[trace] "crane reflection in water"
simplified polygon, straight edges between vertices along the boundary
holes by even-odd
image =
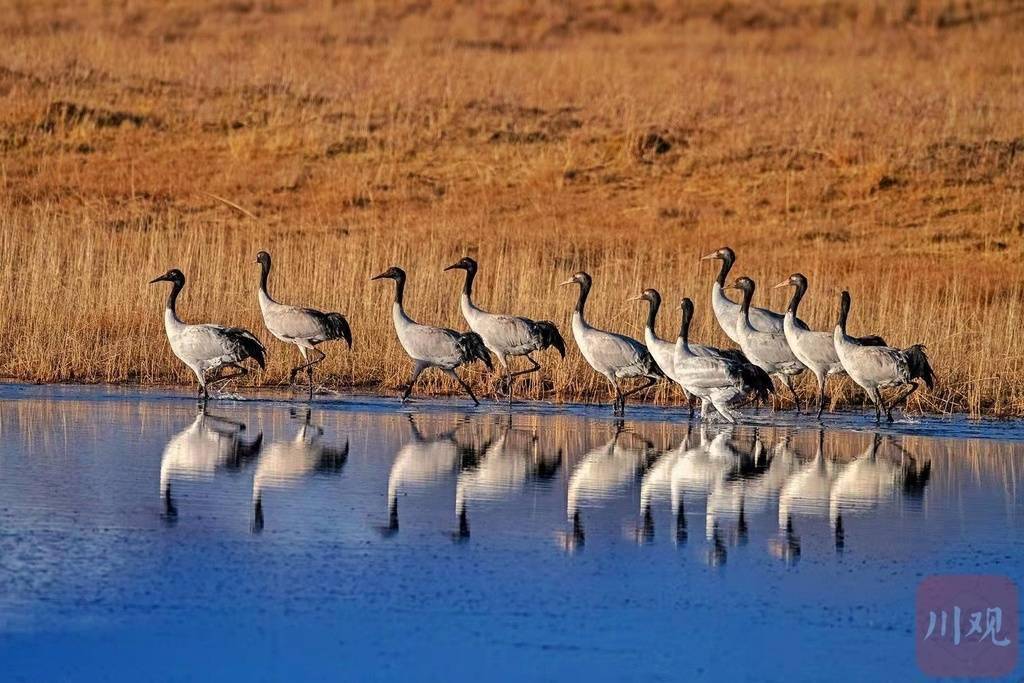
[[[171,524],[178,519],[178,508],[172,496],[172,481],[177,480],[200,480],[211,479],[219,472],[240,472],[256,459],[262,449],[263,439],[262,431],[250,439],[246,439],[246,423],[211,414],[202,405],[192,423],[172,437],[164,448],[161,461],[159,490],[163,506],[163,518]]]
[[[349,451],[349,441],[345,441],[343,446],[339,447],[324,441],[324,428],[311,423],[311,410],[298,411],[292,408],[289,413],[292,419],[301,423],[291,439],[274,441],[266,447],[260,458],[254,474],[252,492],[253,510],[252,531],[261,532],[265,525],[263,495],[266,490],[291,488],[305,478],[317,475],[335,475],[340,473],[347,462]]]

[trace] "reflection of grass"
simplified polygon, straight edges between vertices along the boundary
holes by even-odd
[[[392,388],[406,379],[407,363],[389,329],[387,287],[366,279],[395,262],[410,271],[408,309],[423,321],[458,326],[457,277],[440,268],[467,251],[481,260],[478,298],[483,306],[556,320],[567,336],[571,294],[553,286],[580,267],[594,274],[593,322],[639,336],[642,312],[622,300],[643,286],[657,286],[670,303],[688,294],[698,302],[695,337],[721,342],[706,302],[713,269],[697,267],[697,255],[728,242],[740,253],[736,270],[760,281],[759,302],[781,309],[784,296],[765,287],[800,269],[812,279],[805,315],[814,326],[831,327],[839,287],[854,292],[853,328],[901,344],[927,342],[941,380],[939,391],[913,399],[921,409],[1024,415],[1020,322],[1024,106],[1018,16],[927,1],[914,13],[853,3],[776,2],[770,10],[708,0],[676,9],[615,3],[573,10],[509,1],[482,11],[454,3],[383,7],[359,3],[303,10],[277,4],[137,4],[131,13],[111,13],[100,5],[30,3],[0,20],[7,49],[0,75],[0,148],[5,192],[0,200],[0,375],[41,381],[189,381],[160,334],[160,293],[143,283],[174,265],[190,277],[180,308],[187,319],[247,325],[265,338],[255,303],[255,251],[264,247],[275,255],[274,289],[281,299],[346,312],[357,337],[353,353],[333,347],[323,369],[341,386]],[[603,400],[605,383],[588,371],[571,342],[568,362],[546,357],[543,382],[522,386],[524,396]],[[271,364],[257,382],[279,383],[294,359],[291,350],[271,341]],[[678,318],[673,304],[662,322],[662,333],[673,337]],[[449,392],[449,381],[434,377],[421,388]]]

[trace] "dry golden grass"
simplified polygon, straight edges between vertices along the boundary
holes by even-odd
[[[804,316],[815,326],[831,328],[840,287],[854,293],[853,327],[900,344],[927,343],[942,385],[912,404],[924,410],[1024,415],[1021,264],[1024,229],[1024,9],[1021,3],[699,2],[616,2],[550,7],[544,3],[235,2],[22,3],[0,15],[0,165],[4,193],[0,201],[0,376],[37,381],[190,382],[191,376],[170,354],[160,326],[164,289],[145,282],[175,266],[190,278],[180,305],[184,319],[245,325],[269,341],[271,364],[254,382],[278,384],[298,355],[263,331],[255,301],[257,249],[275,255],[274,292],[281,300],[341,311],[349,317],[357,343],[352,354],[335,344],[322,368],[330,386],[391,389],[404,382],[409,366],[389,325],[390,286],[367,278],[394,263],[409,270],[408,309],[422,322],[463,327],[456,308],[460,276],[440,269],[467,252],[481,261],[477,300],[487,308],[556,320],[567,337],[572,293],[554,285],[582,267],[596,277],[590,312],[593,323],[639,336],[643,310],[623,300],[646,285],[658,288],[670,303],[687,294],[698,303],[695,336],[722,343],[707,304],[714,268],[697,264],[699,254],[728,243],[738,251],[737,274],[751,274],[762,286],[757,303],[782,308],[785,294],[765,287],[800,269],[812,280]],[[545,354],[543,381],[520,385],[527,396],[557,399],[605,399],[605,383],[586,368],[571,342],[567,362]],[[660,331],[674,338],[679,312],[670,305]],[[420,390],[451,391],[452,385],[435,376]],[[467,372],[479,387],[488,381],[478,365]],[[227,198],[256,217],[233,210],[212,196]],[[839,403],[857,394],[848,388],[835,394]],[[665,386],[656,398],[677,400]]]

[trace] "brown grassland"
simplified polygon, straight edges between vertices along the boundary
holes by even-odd
[[[708,303],[715,269],[697,256],[728,243],[739,253],[735,272],[759,281],[758,303],[782,309],[786,294],[766,287],[799,269],[812,281],[803,318],[831,330],[841,287],[854,294],[851,328],[901,344],[926,343],[941,384],[913,398],[912,410],[1024,416],[1024,351],[1021,254],[1024,241],[1024,14],[1022,2],[693,1],[689,2],[356,2],[88,0],[74,3],[9,2],[0,16],[0,377],[32,381],[189,383],[193,376],[170,354],[160,323],[166,287],[145,284],[172,266],[189,276],[179,309],[186,320],[247,326],[267,341],[271,362],[253,383],[280,384],[298,355],[264,331],[255,299],[258,249],[275,255],[272,289],[279,300],[344,312],[353,326],[356,348],[328,347],[320,378],[331,388],[390,391],[405,381],[409,367],[389,323],[391,284],[367,280],[393,263],[408,270],[407,309],[420,321],[464,328],[456,303],[462,275],[440,269],[466,253],[481,261],[477,300],[484,308],[555,320],[569,341],[568,361],[543,353],[541,378],[518,385],[523,396],[556,400],[605,400],[606,383],[586,367],[571,341],[568,320],[574,292],[555,286],[580,268],[595,276],[588,317],[599,326],[641,336],[643,308],[624,299],[651,285],[669,301],[659,331],[674,339],[682,295],[696,301],[695,338],[722,343]],[[419,391],[451,392],[449,380],[427,373]],[[484,391],[490,379],[479,364],[463,372]],[[836,405],[861,398],[847,384],[833,393]],[[676,402],[679,394],[663,385],[648,398]]]

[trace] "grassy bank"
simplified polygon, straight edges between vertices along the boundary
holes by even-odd
[[[624,298],[652,285],[669,301],[660,332],[674,338],[682,295],[698,302],[694,337],[723,344],[708,303],[715,269],[696,257],[727,243],[739,253],[735,271],[761,283],[757,303],[782,308],[786,294],[766,288],[798,269],[812,281],[802,314],[815,327],[832,328],[840,288],[853,292],[852,330],[883,335],[893,344],[927,343],[941,384],[911,403],[922,410],[1024,415],[1021,320],[1024,232],[1024,55],[1018,4],[807,3],[785,0],[769,5],[729,3],[595,3],[579,9],[522,3],[481,4],[265,3],[32,3],[0,16],[0,36],[8,47],[0,58],[0,279],[0,376],[36,381],[189,382],[192,376],[171,355],[160,325],[164,289],[145,282],[175,266],[190,278],[179,306],[184,319],[245,325],[269,342],[270,365],[254,382],[281,383],[298,355],[264,332],[256,303],[256,250],[268,249],[276,261],[271,287],[280,300],[345,312],[353,327],[356,349],[326,348],[329,386],[390,389],[405,381],[408,365],[389,324],[389,286],[367,278],[395,263],[409,271],[407,308],[420,321],[464,328],[456,307],[460,277],[441,268],[467,252],[481,261],[477,299],[483,307],[557,321],[568,339],[572,292],[555,285],[581,268],[595,276],[589,316],[597,325],[640,336],[643,310]],[[546,355],[542,380],[521,386],[525,396],[565,399],[604,397],[607,386],[583,362],[571,341],[567,361]],[[441,393],[454,387],[433,376],[421,388]],[[467,372],[477,388],[490,383],[478,365]],[[678,395],[665,386],[651,397],[674,401]],[[859,395],[847,388],[834,393],[839,403]]]

